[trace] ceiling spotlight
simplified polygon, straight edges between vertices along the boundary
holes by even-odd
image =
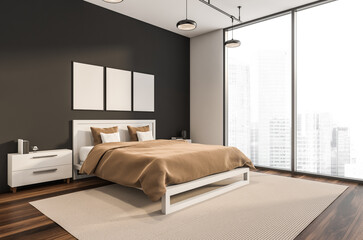
[[[111,3],[120,3],[124,0],[103,0],[104,2]]]
[[[194,30],[197,26],[197,23],[195,21],[188,19],[188,6],[187,4],[188,0],[186,0],[186,19],[179,21],[176,25],[178,29],[186,31]]]

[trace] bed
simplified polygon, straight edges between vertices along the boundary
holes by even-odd
[[[138,127],[148,125],[155,138],[155,120],[74,120],[73,125],[73,137],[75,168],[76,177],[80,177],[79,172],[97,176],[104,179],[123,185],[140,189],[153,201],[162,200],[162,213],[168,214],[240,187],[249,183],[249,167],[254,167],[250,160],[236,148],[198,144],[192,144],[180,141],[164,140],[157,140],[142,142],[129,142],[127,129],[127,125]],[[215,182],[240,175],[240,180],[231,184],[189,199],[170,205],[170,196]],[[122,142],[99,144],[92,148],[90,131],[90,127],[110,127],[118,126]],[[87,151],[91,149],[86,161],[82,163],[85,154],[80,151]]]
[[[127,142],[131,140],[130,139],[127,127],[128,125],[137,127],[140,126],[144,126],[148,125],[154,137],[156,136],[156,120],[73,120],[72,126],[73,134],[72,138],[73,146],[73,179],[75,180],[90,177],[90,176],[84,174],[80,174],[79,171],[85,158],[85,154],[88,154],[93,147],[93,140],[91,131],[89,127],[94,127],[105,128],[110,127],[117,126],[119,130],[121,141]],[[81,154],[81,150],[83,151]]]

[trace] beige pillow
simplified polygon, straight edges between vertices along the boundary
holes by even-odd
[[[102,141],[100,133],[114,133],[118,132],[118,128],[116,125],[115,127],[107,128],[99,128],[91,127],[91,129],[94,141],[94,145],[97,145],[102,143]]]
[[[138,131],[139,132],[145,132],[149,131],[149,126],[135,127],[127,126],[129,132],[130,140],[131,141],[138,141],[137,134],[136,132]]]

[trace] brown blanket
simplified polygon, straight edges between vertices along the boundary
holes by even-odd
[[[155,141],[137,142],[108,143],[96,145],[90,153],[82,166],[80,173],[93,174],[99,177],[125,186],[141,188],[144,192],[151,200],[156,201],[160,199],[165,192],[168,185],[186,182],[214,174],[234,169],[238,167],[246,166],[254,168],[252,162],[240,151],[237,148],[211,145],[193,144],[175,140],[153,140]]]

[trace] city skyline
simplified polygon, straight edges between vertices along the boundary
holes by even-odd
[[[261,121],[251,120],[251,101],[250,70],[249,66],[234,64],[229,64],[228,71],[228,85],[230,98],[228,108],[229,112],[228,119],[228,142],[230,146],[236,146],[246,154],[257,165],[283,169],[290,168],[291,164],[291,120],[286,116],[290,112],[286,112],[286,108],[280,106],[280,112],[276,111],[275,106],[280,104],[282,99],[278,99],[274,102],[269,101],[270,95],[260,90],[259,95],[263,97],[256,102],[259,102],[259,115],[262,119]],[[297,159],[296,171],[309,172],[326,175],[345,177],[356,177],[351,173],[352,169],[350,165],[356,163],[356,158],[352,153],[352,149],[350,135],[350,129],[345,126],[338,126],[334,121],[330,113],[299,113],[297,117]],[[275,82],[272,86],[264,85],[270,92],[273,88],[281,90],[281,86]],[[265,64],[272,64],[266,59],[262,59],[261,66]],[[274,95],[284,99],[279,93],[275,91]],[[273,109],[273,111],[268,111],[268,108]],[[277,60],[274,65],[278,64]]]

